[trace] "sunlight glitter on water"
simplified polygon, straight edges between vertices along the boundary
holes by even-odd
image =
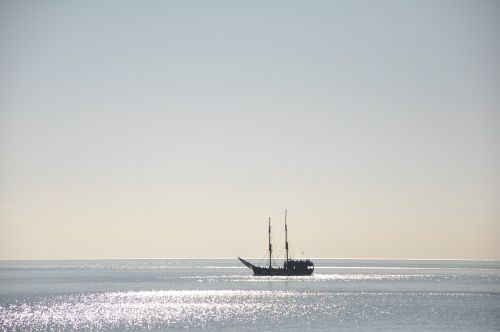
[[[271,277],[263,276],[256,277],[251,275],[247,276],[240,276],[236,277],[231,275],[193,276],[181,277],[181,279],[194,280],[201,282],[218,282],[222,281],[243,282],[296,282],[307,281],[311,282],[332,281],[359,281],[368,280],[375,281],[390,280],[394,281],[401,280],[416,280],[441,278],[445,278],[448,276],[435,275],[413,274],[383,274],[379,273],[375,274],[315,274],[311,276],[269,276]]]
[[[500,302],[500,271],[498,263],[459,262],[455,272],[444,269],[452,263],[420,263],[402,262],[411,268],[385,269],[390,262],[357,262],[359,269],[317,269],[314,275],[301,277],[256,277],[244,269],[223,271],[218,267],[232,267],[234,262],[221,260],[199,262],[189,261],[108,261],[82,262],[81,266],[71,261],[60,262],[59,268],[53,266],[55,262],[7,263],[0,264],[0,331],[103,331],[189,329],[230,330],[262,330],[287,331],[291,329],[324,331],[390,330],[394,331],[417,330],[453,331],[457,330],[498,331]],[[326,266],[335,266],[336,262],[319,262]],[[381,269],[363,269],[380,264]],[[89,265],[103,267],[96,269],[85,269]],[[198,268],[197,264],[212,267],[206,269]]]
[[[395,294],[294,292],[288,291],[204,290],[200,291],[187,290],[183,291],[157,291],[115,292],[96,294],[61,296],[36,300],[29,303],[8,305],[0,307],[0,327],[4,330],[126,330],[146,329],[151,330],[170,328],[214,328],[236,327],[241,325],[258,327],[268,321],[279,326],[280,322],[285,322],[294,319],[311,322],[329,316],[337,317],[341,320],[372,318],[378,319],[391,315],[398,304],[399,295]],[[464,296],[464,294],[448,294],[447,296]],[[420,297],[417,293],[412,297]]]
[[[234,291],[230,290],[212,291],[152,291],[122,292],[69,296],[61,296],[20,304],[12,304],[0,307],[0,325],[3,329],[40,330],[53,329],[90,330],[134,328],[156,328],[172,326],[179,327],[201,327],[207,322],[246,320],[250,321],[257,311],[268,312],[273,315],[280,315],[279,311],[272,305],[283,300],[299,296],[299,294],[292,292],[251,291]],[[272,299],[267,305],[262,298]]]
[[[0,326],[2,330],[127,330],[145,329],[152,330],[170,328],[232,328],[243,325],[257,328],[266,322],[277,324],[295,319],[302,321],[312,322],[328,316],[346,320],[368,316],[377,318],[392,315],[401,295],[395,294],[299,292],[291,291],[195,290],[165,290],[163,291],[141,291],[115,292],[60,296],[35,300],[28,303],[0,306]],[[464,294],[447,294],[447,296],[464,296]],[[417,298],[422,296],[418,294],[411,295]],[[441,296],[440,294],[426,296]]]

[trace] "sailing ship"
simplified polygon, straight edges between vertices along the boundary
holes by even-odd
[[[272,267],[272,255],[271,232],[271,222],[269,217],[268,236],[269,266],[257,266],[239,257],[238,258],[244,265],[253,270],[255,276],[307,276],[312,274],[314,270],[314,265],[312,261],[308,259],[306,260],[295,260],[289,258],[289,249],[287,237],[287,225],[286,220],[287,212],[285,209],[285,242],[286,258],[282,267]]]

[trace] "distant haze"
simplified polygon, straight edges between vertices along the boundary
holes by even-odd
[[[266,255],[267,218],[271,216],[276,254],[282,251],[284,209],[288,209],[291,253],[296,256],[322,257],[500,259],[500,2],[496,1],[421,1],[4,1],[0,2],[0,259],[171,257],[253,257]]]

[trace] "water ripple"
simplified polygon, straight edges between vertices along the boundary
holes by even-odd
[[[34,299],[23,303],[11,303],[0,306],[0,330],[40,331],[45,330],[155,330],[169,328],[236,328],[240,326],[252,326],[256,328],[265,328],[268,323],[277,326],[294,320],[311,323],[327,316],[337,318],[340,325],[343,320],[359,319],[370,316],[372,320],[394,315],[401,316],[395,310],[407,310],[412,306],[432,303],[433,299],[445,296],[466,296],[467,294],[395,294],[307,292],[248,290],[166,290],[162,291],[139,291],[96,293],[47,297]],[[438,312],[432,311],[430,306],[428,314],[439,316]],[[414,303],[408,301],[408,297],[414,299]]]

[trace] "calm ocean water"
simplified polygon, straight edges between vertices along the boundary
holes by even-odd
[[[359,260],[337,260],[315,259],[316,268],[313,277],[255,277],[235,259],[163,260],[92,260],[70,261],[0,261],[0,330],[11,331],[55,330],[98,331],[194,329],[225,330],[272,330],[363,331],[367,330],[396,331],[500,331],[500,262],[472,261]]]

